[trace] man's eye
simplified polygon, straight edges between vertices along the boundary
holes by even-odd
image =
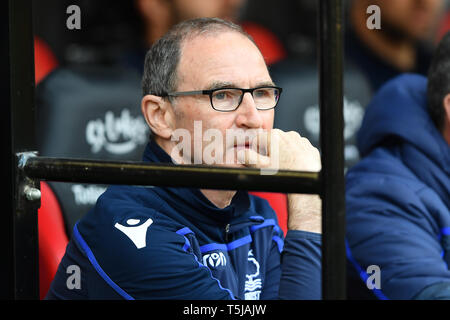
[[[253,94],[254,96],[255,97],[262,98],[271,96],[271,90],[269,89],[262,89],[260,90],[255,90]]]
[[[214,98],[216,99],[221,100],[225,99],[227,95],[226,92],[217,92],[219,93],[215,93]]]
[[[228,90],[224,90],[222,91],[218,91],[214,93],[214,99],[220,100],[224,100],[233,98],[233,93]]]

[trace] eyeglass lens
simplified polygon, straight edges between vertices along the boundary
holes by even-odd
[[[241,101],[243,95],[243,91],[239,89],[221,89],[213,92],[211,98],[214,109],[223,111],[227,111],[236,109]],[[268,88],[258,88],[253,91],[253,98],[257,109],[263,110],[273,108],[276,104],[278,100],[279,94],[279,90],[275,88]]]

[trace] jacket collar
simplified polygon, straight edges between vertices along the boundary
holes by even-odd
[[[241,190],[237,191],[229,206],[222,209],[216,206],[197,188],[185,188],[163,187],[152,188],[162,198],[179,212],[183,212],[186,217],[190,216],[195,220],[199,220],[205,223],[214,225],[221,224],[226,224],[250,211],[250,201],[248,192]],[[144,151],[143,162],[164,163],[173,163],[172,158],[151,138]]]

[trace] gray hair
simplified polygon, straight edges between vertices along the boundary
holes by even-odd
[[[181,22],[173,27],[161,38],[154,44],[146,54],[142,82],[143,95],[151,94],[160,96],[176,90],[177,84],[177,68],[180,60],[182,43],[186,40],[201,35],[213,35],[222,32],[232,31],[240,33],[249,39],[254,43],[252,37],[245,32],[241,27],[231,22],[216,18],[199,18]]]

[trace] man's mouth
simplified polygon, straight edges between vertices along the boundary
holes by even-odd
[[[240,144],[236,143],[234,144],[234,148],[239,150],[240,149],[249,149],[251,147],[251,143],[247,141],[248,142],[242,143],[238,143]]]

